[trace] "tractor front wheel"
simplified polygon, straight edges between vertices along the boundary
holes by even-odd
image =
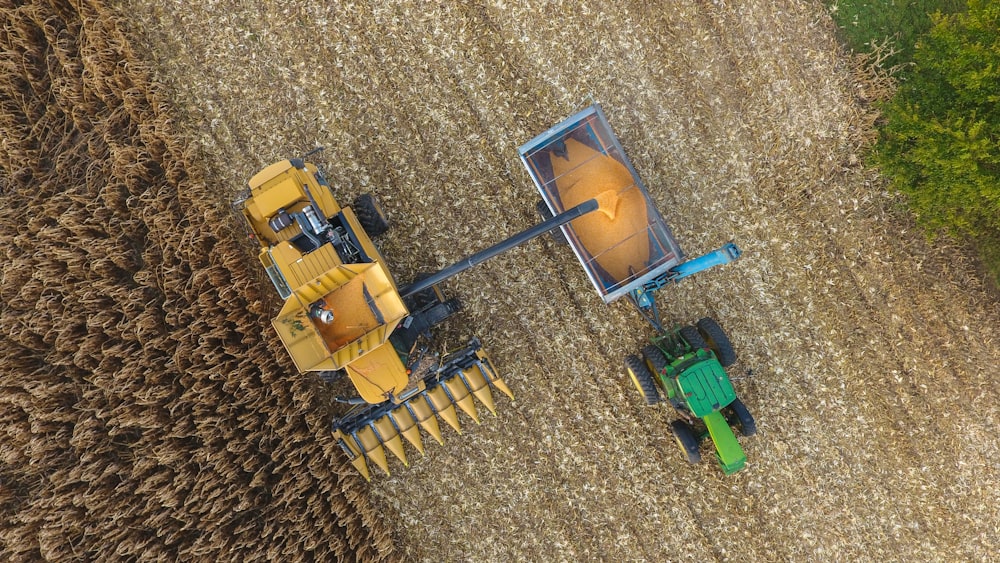
[[[701,318],[697,323],[698,331],[702,334],[712,350],[717,354],[719,361],[723,367],[728,367],[735,363],[737,356],[735,351],[728,336],[719,324],[713,319],[709,317]]]
[[[635,355],[629,355],[626,359],[626,367],[630,378],[636,388],[643,397],[648,405],[654,405],[660,402],[661,398],[652,374],[644,361]]]
[[[700,462],[701,458],[699,447],[699,441],[692,426],[683,420],[676,420],[671,423],[671,427],[674,438],[680,448],[685,455],[688,462],[694,464]]]
[[[642,351],[642,355],[645,360],[647,365],[656,378],[662,375],[669,363],[666,358],[662,350],[656,346],[651,344],[644,347]]]

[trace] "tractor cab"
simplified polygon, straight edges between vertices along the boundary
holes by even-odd
[[[737,395],[727,374],[714,353],[706,349],[699,349],[675,361],[672,371],[673,376],[663,378],[669,399],[678,412],[689,414],[692,420],[700,420],[704,425],[704,433],[697,437],[699,441],[707,435],[713,442],[718,463],[726,474],[734,473],[745,465],[746,456],[730,426],[730,422],[722,412],[737,400]]]

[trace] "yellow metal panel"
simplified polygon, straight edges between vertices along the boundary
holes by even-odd
[[[373,404],[382,402],[388,399],[390,394],[397,395],[404,389],[408,382],[408,376],[404,365],[391,344],[387,343],[370,351],[361,358],[353,362],[347,366],[347,372],[349,377],[361,396],[365,401]]]
[[[320,185],[315,179],[314,175],[317,171],[317,167],[310,163],[306,163],[307,170],[309,171],[310,178],[308,178],[310,191],[319,206],[326,217],[332,217],[340,212],[341,208],[331,192],[329,187]]]
[[[330,245],[325,245],[308,254],[304,255],[290,243],[283,240],[261,254],[270,253],[270,258],[283,274],[291,289],[297,293],[307,292],[311,297],[302,299],[310,304],[327,292],[330,287],[343,283],[349,276],[353,276],[353,271],[346,274],[338,274],[338,267],[341,263],[335,249]],[[262,263],[267,264],[266,260],[262,257]]]
[[[281,241],[263,252],[269,253],[272,261],[282,273],[285,277],[290,288],[295,289],[303,284],[304,280],[298,279],[290,265],[296,262],[302,258],[302,254],[290,243],[286,241]]]
[[[249,182],[252,198],[245,205],[252,219],[265,220],[282,208],[289,209],[297,202],[309,202],[302,185],[307,185],[310,193],[326,217],[330,217],[340,212],[340,207],[327,186],[321,186],[316,179],[317,167],[310,163],[305,163],[306,171],[292,167],[290,160],[285,160],[269,166],[252,177]]]
[[[361,226],[354,212],[351,208],[344,208],[343,210],[345,219],[352,231],[358,234],[358,239],[360,242],[365,254],[373,259],[378,266],[383,272],[385,277],[395,291],[396,285],[391,274],[385,265],[385,262],[378,250]]]
[[[415,416],[415,420],[419,423],[421,428],[428,432],[439,444],[443,444],[443,437],[440,430],[440,426],[432,408],[425,395],[420,394],[407,401]]]
[[[289,160],[282,160],[284,161],[277,162],[268,166],[253,176],[248,183],[251,189],[255,190],[261,186],[265,182],[289,168],[291,168],[291,164]]]
[[[272,324],[300,373],[312,370],[329,356],[329,351],[313,326],[312,321],[301,307],[295,306],[292,311],[273,319]],[[296,301],[294,296],[286,300],[286,308],[289,301]]]
[[[344,433],[339,430],[335,430],[334,436],[351,461],[352,465],[360,472],[365,479],[370,481],[370,474],[366,462],[366,458],[361,449],[361,444],[352,436]]]
[[[399,429],[399,433],[417,449],[422,455],[425,451],[416,419],[410,410],[411,406],[407,405],[401,405],[389,413],[392,418],[394,425]]]
[[[283,181],[254,195],[251,201],[253,205],[249,206],[259,217],[264,218],[272,217],[279,209],[287,209],[305,197],[293,174],[288,176]]]

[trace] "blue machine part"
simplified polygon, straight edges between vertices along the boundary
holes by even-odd
[[[669,284],[678,283],[685,278],[714,267],[726,264],[739,258],[742,252],[735,243],[730,242],[717,249],[700,257],[684,262],[672,268],[664,274],[631,291],[629,297],[647,320],[658,330],[662,331],[663,327],[656,306],[654,296],[655,291]]]
[[[669,271],[670,281],[676,282],[684,278],[716,266],[723,265],[739,258],[742,252],[734,243],[730,242],[714,251],[683,263],[673,268]]]

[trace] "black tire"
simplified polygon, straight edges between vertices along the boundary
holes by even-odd
[[[719,324],[712,318],[706,317],[701,319],[697,323],[697,327],[699,331],[704,337],[710,348],[714,351],[723,367],[728,367],[735,363],[737,359],[737,355],[728,336]]]
[[[748,437],[756,434],[756,425],[755,420],[745,405],[739,399],[735,399],[729,406],[735,416],[736,421],[740,428],[741,434]]]
[[[355,200],[353,208],[362,227],[371,238],[375,238],[388,231],[390,226],[386,217],[381,207],[371,194],[366,193],[361,195]]]
[[[661,398],[653,376],[646,364],[644,360],[635,355],[629,355],[625,360],[628,375],[636,388],[643,397],[648,405],[654,405],[660,402]]]
[[[536,207],[538,214],[543,221],[550,219],[554,216],[544,201],[538,200]],[[568,245],[568,240],[560,227],[549,232],[552,239],[556,244],[563,245]]]
[[[692,326],[684,326],[679,331],[680,336],[694,349],[709,349],[708,343],[696,327]]]
[[[332,384],[338,382],[346,376],[346,371],[342,370],[329,370],[325,371],[320,371],[319,376],[322,381],[328,384]]]
[[[434,304],[442,303],[443,301],[439,296],[433,285],[405,298],[404,302],[412,314]],[[419,282],[431,276],[431,273],[421,272],[414,278],[413,283]]]
[[[676,442],[689,463],[695,464],[701,462],[701,456],[699,448],[699,440],[690,424],[682,420],[676,420],[671,423],[672,433]]]
[[[651,344],[644,347],[642,351],[642,355],[645,360],[647,365],[655,377],[661,375],[668,365],[668,362],[664,354],[660,348]]]
[[[423,318],[429,326],[433,326],[439,324],[448,318],[462,310],[462,304],[456,297],[443,302],[439,302],[422,313]]]

